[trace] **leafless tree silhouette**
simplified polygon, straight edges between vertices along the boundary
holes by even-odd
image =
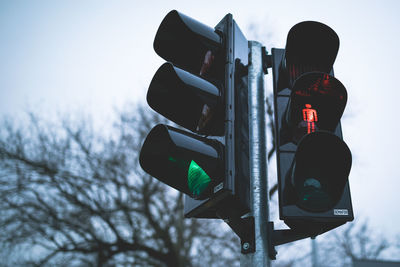
[[[133,112],[123,112],[112,130],[106,129],[101,132],[95,132],[91,127],[90,121],[84,119],[80,121],[64,120],[60,123],[45,122],[34,115],[30,114],[28,122],[23,126],[18,127],[9,121],[3,122],[0,133],[0,242],[7,251],[14,252],[6,264],[16,264],[36,266],[132,266],[238,266],[239,242],[235,235],[219,220],[205,220],[183,219],[183,195],[171,190],[142,171],[138,163],[138,152],[146,134],[155,123],[161,120],[159,116],[145,108],[139,107]]]
[[[144,173],[138,164],[138,153],[145,136],[156,123],[166,121],[143,106],[129,112],[122,112],[113,127],[94,131],[89,119],[73,120],[62,120],[52,123],[32,114],[22,126],[8,120],[1,123],[0,131],[0,235],[2,266],[149,266],[237,266],[239,262],[239,240],[221,220],[185,219],[183,215],[183,195],[176,192]],[[350,266],[353,259],[384,259],[387,251],[399,255],[400,243],[394,245],[381,236],[375,235],[365,221],[361,224],[350,223],[318,239],[320,259],[324,259],[325,266]],[[274,266],[297,266],[310,264],[309,244],[304,242],[285,245],[280,251]],[[275,143],[272,102],[267,100],[271,144]],[[277,184],[270,186],[270,196],[277,192]],[[273,144],[269,150],[268,159],[272,158],[275,148]]]
[[[327,234],[325,238],[323,238],[319,248],[321,256],[327,266],[352,266],[353,260],[400,260],[400,248],[386,237],[378,232],[380,230],[374,228],[369,224],[367,219],[359,219],[357,222],[349,223],[339,228],[335,231]]]

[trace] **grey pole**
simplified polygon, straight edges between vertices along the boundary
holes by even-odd
[[[316,237],[312,237],[311,239],[312,255],[312,267],[318,267],[318,253],[317,248]]]
[[[264,77],[262,55],[262,45],[255,41],[249,41],[249,52],[248,85],[249,129],[250,168],[251,200],[251,214],[254,218],[255,228],[255,244],[256,250],[254,253],[242,254],[240,262],[242,266],[255,266],[259,267],[270,266],[270,262],[268,257],[267,224],[269,217],[267,186],[267,159],[266,136],[266,102],[264,86]]]

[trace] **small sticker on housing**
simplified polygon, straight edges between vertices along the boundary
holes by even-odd
[[[222,183],[218,184],[218,185],[214,187],[214,193],[215,193],[222,189],[223,187],[223,183]]]
[[[348,210],[346,209],[334,209],[334,215],[343,216],[349,215],[348,214]]]

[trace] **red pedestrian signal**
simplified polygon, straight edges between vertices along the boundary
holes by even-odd
[[[333,76],[333,66],[339,47],[339,39],[337,35],[330,27],[318,22],[306,21],[296,25],[289,31],[285,49],[272,49],[272,59],[274,82],[274,93],[276,136],[280,217],[292,230],[297,235],[297,239],[320,234],[347,222],[353,220],[353,214],[348,179],[351,167],[351,152],[343,140],[340,121],[347,102],[347,91],[343,84]],[[291,241],[283,241],[286,237],[274,242],[280,244]]]
[[[303,120],[306,124],[307,128],[307,134],[312,133],[310,132],[315,132],[316,128],[316,126],[315,125],[318,120],[317,110],[316,112],[316,110],[312,108],[311,104],[305,104],[305,108],[302,110],[303,116]]]

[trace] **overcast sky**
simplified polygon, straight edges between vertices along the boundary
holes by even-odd
[[[85,112],[94,116],[97,122],[110,119],[113,109],[129,102],[144,102],[147,88],[154,73],[163,62],[154,51],[152,45],[158,25],[170,10],[176,9],[212,27],[216,25],[226,13],[231,13],[248,39],[262,42],[269,51],[271,47],[284,48],[287,33],[294,24],[306,20],[315,20],[325,23],[336,31],[340,39],[339,53],[334,66],[336,76],[348,89],[348,102],[342,122],[344,138],[352,151],[353,161],[350,181],[355,217],[367,217],[381,231],[391,234],[400,234],[400,176],[398,171],[400,146],[398,137],[400,130],[397,106],[400,99],[399,76],[400,50],[400,1],[237,1],[51,1],[3,1],[0,5],[0,113],[17,119],[25,110],[38,110],[42,114]],[[256,31],[249,30],[252,23],[256,25]],[[268,90],[272,90],[271,84],[267,82]]]

